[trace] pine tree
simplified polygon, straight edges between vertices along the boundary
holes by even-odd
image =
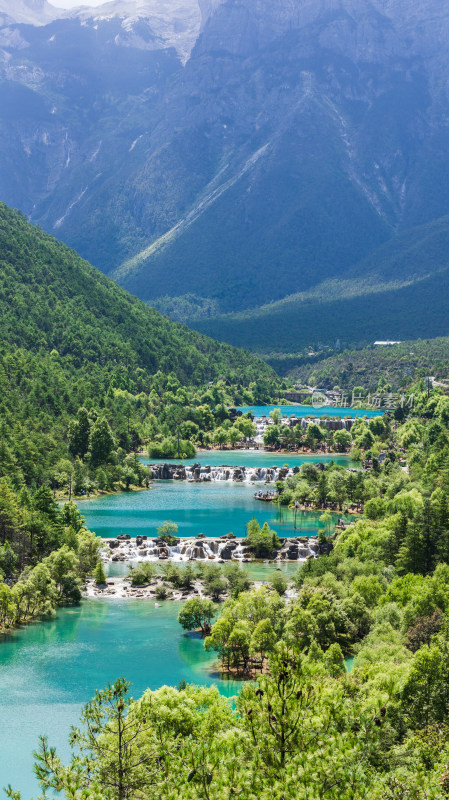
[[[96,565],[94,575],[95,584],[98,586],[106,584],[106,576],[103,563],[99,558]]]
[[[108,422],[105,418],[101,418],[96,421],[92,427],[90,438],[91,464],[94,468],[108,461],[114,446],[114,439]]]
[[[78,411],[77,416],[77,420],[70,423],[68,435],[69,449],[73,456],[79,456],[83,459],[87,452],[89,444],[90,424],[89,415],[87,409],[82,406]]]
[[[324,654],[324,662],[330,674],[335,678],[345,674],[346,670],[344,658],[339,644],[334,642]]]
[[[437,545],[440,532],[432,510],[430,501],[425,498],[423,510],[419,513],[414,524],[418,531],[420,540],[422,544],[422,564],[419,568],[414,567],[413,571],[419,571],[426,575],[431,573],[436,565]]]
[[[409,524],[403,545],[400,547],[396,564],[398,574],[406,574],[408,571],[416,574],[425,574],[426,564],[426,548],[423,536],[422,528],[419,521],[414,521]]]
[[[407,515],[403,512],[401,512],[398,520],[394,522],[393,528],[388,538],[387,549],[387,557],[390,564],[394,565],[399,552],[400,552],[407,537],[409,521]]]

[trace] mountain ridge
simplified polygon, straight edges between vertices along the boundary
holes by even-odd
[[[195,295],[222,314],[245,312],[296,294],[319,293],[328,282],[364,281],[365,260],[393,242],[449,214],[448,91],[449,3],[334,0],[255,0],[251,5],[238,1],[183,0],[160,8],[160,22],[148,16],[155,3],[120,2],[73,12],[43,27],[14,25],[0,29],[0,148],[5,157],[0,167],[0,195],[147,302]],[[437,272],[445,268],[444,247],[432,262]],[[185,20],[184,28],[176,30],[176,8]],[[431,48],[432,24],[439,28]],[[148,17],[135,19],[143,9]],[[379,277],[380,288],[389,281]]]
[[[13,24],[21,24],[37,26],[45,26],[58,20],[75,20],[85,24],[94,24],[120,19],[123,30],[131,33],[135,25],[142,21],[148,21],[158,38],[158,42],[152,44],[153,48],[162,47],[174,47],[184,61],[188,58],[204,24],[213,7],[195,0],[110,0],[97,6],[82,5],[72,9],[65,9],[54,6],[45,0],[15,0],[13,9],[9,0],[0,0],[0,15],[5,15],[2,26]],[[141,49],[148,49],[152,46],[137,33],[132,44]]]

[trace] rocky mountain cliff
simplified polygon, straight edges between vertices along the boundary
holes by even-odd
[[[244,311],[293,294],[313,292],[315,287],[353,272],[360,283],[367,258],[385,244],[449,213],[448,89],[449,53],[449,0],[186,0],[119,0],[97,8],[64,13],[38,26],[3,21],[0,37],[0,197],[23,211],[143,299],[153,302],[163,297],[197,296],[198,304],[223,312]],[[437,268],[447,267],[443,250]]]

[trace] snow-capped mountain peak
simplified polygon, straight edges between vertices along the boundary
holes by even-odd
[[[85,22],[91,19],[96,22],[117,19],[123,20],[123,27],[128,30],[132,27],[133,23],[139,20],[147,21],[154,35],[162,42],[164,47],[174,47],[181,56],[183,60],[187,59],[199,35],[201,24],[201,13],[198,0],[113,0],[96,7],[82,7],[66,12],[66,16],[75,17]]]
[[[0,0],[0,28],[14,24],[23,24],[42,26],[59,19],[78,19],[84,24],[105,22],[116,19],[121,20],[123,27],[128,34],[128,39],[135,23],[144,20],[148,25],[161,47],[175,47],[183,61],[187,60],[200,33],[202,21],[209,15],[212,9],[223,0],[111,0],[95,7],[84,5],[68,10],[57,8],[45,0]],[[135,46],[140,46],[135,36]],[[145,47],[143,39],[141,43]]]
[[[0,17],[6,17],[8,22],[35,25],[44,25],[61,16],[65,12],[61,9],[57,9],[45,0],[0,0]]]

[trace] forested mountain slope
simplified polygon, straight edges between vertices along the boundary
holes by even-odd
[[[449,218],[445,217],[400,235],[336,278],[321,283],[306,292],[298,293],[246,312],[190,321],[197,329],[234,344],[238,343],[260,352],[295,352],[306,346],[320,343],[332,347],[338,339],[344,347],[370,344],[376,340],[400,340],[443,336],[449,333]]]
[[[166,437],[175,432],[188,416],[191,408],[204,402],[219,404],[224,398],[223,389],[207,393],[209,382],[222,378],[222,387],[231,382],[243,387],[251,382],[274,381],[272,369],[252,355],[215,342],[169,320],[130,295],[66,247],[27,222],[23,217],[0,203],[0,473],[19,488],[24,484],[35,487],[50,479],[54,487],[67,486],[72,479],[79,493],[95,487],[114,488],[119,482],[142,481],[137,462],[127,463],[127,454],[142,446],[146,437]],[[97,457],[92,449],[96,437],[103,450]],[[191,425],[180,429],[186,440],[191,434]],[[214,417],[208,407],[209,428],[214,426]]]
[[[449,270],[445,269],[426,279],[395,290],[378,291],[358,296],[305,304],[288,298],[272,305],[268,305],[254,311],[192,322],[200,331],[208,333],[212,330],[217,338],[234,343],[244,342],[246,347],[265,353],[280,351],[291,352],[304,346],[318,343],[333,346],[339,338],[343,346],[363,346],[376,340],[399,340],[417,337],[422,338],[447,335],[449,328],[448,316],[449,300]]]
[[[253,356],[228,346],[224,346],[169,320],[130,295],[68,248],[30,224],[21,216],[0,203],[0,340],[35,352],[56,350],[61,357],[69,357],[76,368],[91,362],[100,366],[107,364],[144,371],[151,375],[159,369],[166,373],[173,371],[183,383],[199,383],[219,377],[249,380],[269,373],[269,368]]]
[[[367,392],[376,390],[380,381],[384,385],[390,385],[393,391],[408,387],[412,381],[430,376],[446,381],[449,377],[449,338],[438,338],[431,340],[406,341],[390,346],[373,346],[358,350],[346,350],[334,353],[327,357],[305,358],[300,366],[293,367],[290,372],[291,377],[304,382],[308,385],[332,390],[335,385],[351,390],[356,386],[364,388]]]

